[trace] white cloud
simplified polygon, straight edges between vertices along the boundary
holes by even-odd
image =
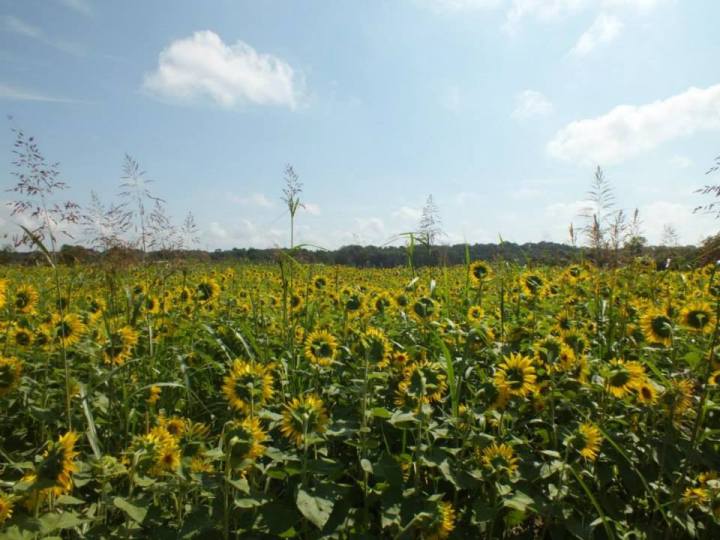
[[[419,209],[407,206],[402,206],[396,210],[392,213],[393,217],[399,218],[406,221],[415,221],[419,220],[423,212]]]
[[[37,101],[44,102],[67,103],[79,103],[79,101],[59,97],[55,97],[5,84],[0,82],[0,99],[23,101]]]
[[[62,4],[67,7],[83,15],[92,15],[92,6],[89,0],[57,0]]]
[[[612,42],[618,37],[623,27],[622,21],[616,16],[601,13],[594,21],[590,27],[581,35],[575,46],[571,49],[570,54],[576,57],[583,57],[595,50],[599,46]]]
[[[243,219],[231,224],[212,221],[202,236],[207,242],[209,246],[222,248],[243,247],[268,248],[284,245],[288,242],[288,233],[284,230],[262,227],[247,219]]]
[[[586,164],[614,164],[650,150],[665,142],[702,131],[720,130],[720,84],[703,89],[693,87],[682,93],[669,98],[640,106],[624,105],[616,107],[602,116],[572,122],[561,129],[547,145],[548,154],[558,159]]]
[[[670,225],[678,232],[681,244],[697,244],[717,229],[717,222],[712,216],[693,214],[693,209],[691,205],[659,200],[640,206],[639,214],[643,224],[643,231],[650,244],[656,244],[661,243],[664,225]]]
[[[157,69],[145,77],[143,86],[145,90],[160,97],[188,101],[200,98],[208,98],[223,107],[232,108],[248,104],[284,106],[294,109],[298,106],[302,84],[301,78],[287,62],[270,54],[258,53],[252,46],[240,41],[228,47],[214,31],[197,31],[190,37],[174,41],[160,53]]]
[[[685,169],[689,167],[693,164],[692,160],[685,156],[679,155],[675,155],[670,158],[669,163],[673,166],[680,169]]]
[[[303,205],[304,210],[309,214],[315,216],[320,215],[321,212],[320,207],[318,204],[309,202],[304,202],[306,203],[302,203]]]
[[[77,44],[48,37],[42,29],[32,25],[16,17],[7,15],[2,17],[3,25],[7,31],[33,39],[67,53],[79,56],[85,56],[85,50]]]
[[[270,208],[274,206],[274,202],[265,195],[261,193],[253,193],[246,196],[240,196],[229,194],[229,199],[233,202],[245,206],[250,206],[264,208]]]
[[[554,106],[542,93],[532,90],[526,90],[516,95],[515,100],[515,108],[511,115],[514,118],[520,120],[536,117],[550,115],[554,110]]]
[[[421,4],[428,6],[435,11],[443,13],[452,13],[473,11],[491,9],[500,6],[505,0],[418,0]]]

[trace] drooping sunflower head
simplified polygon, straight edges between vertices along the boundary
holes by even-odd
[[[667,315],[666,311],[653,308],[644,315],[641,320],[641,324],[646,342],[667,346],[671,346],[673,333],[673,320]]]
[[[691,331],[699,333],[710,333],[714,327],[714,314],[710,305],[703,302],[696,302],[685,307],[681,312],[681,320],[683,325]]]
[[[566,445],[570,448],[578,452],[578,454],[588,461],[593,461],[597,459],[603,439],[602,435],[598,427],[591,423],[586,422],[579,425],[574,432],[570,434],[566,440]]]
[[[492,270],[491,266],[487,263],[483,261],[478,260],[470,264],[469,269],[469,275],[471,281],[474,286],[478,286],[482,283],[488,280],[492,275]]]
[[[138,341],[138,333],[131,327],[126,325],[116,331],[108,333],[102,347],[103,355],[105,363],[117,365],[122,365],[129,356],[136,345]]]
[[[78,454],[75,450],[75,445],[78,439],[78,434],[74,432],[70,431],[59,437],[58,441],[50,443],[44,454],[42,460],[37,467],[37,476],[40,481],[51,482],[54,486],[59,487],[66,492],[71,490],[72,486],[71,474],[78,470],[75,460]]]
[[[311,436],[315,436],[323,433],[326,429],[328,421],[328,417],[322,400],[314,394],[309,394],[298,398],[294,398],[283,413],[283,417],[281,427],[281,433],[287,438],[294,442],[298,447],[309,441]]]
[[[645,381],[645,374],[643,366],[637,362],[633,361],[625,361],[621,359],[612,359],[607,370],[605,379],[607,390],[616,397],[621,398],[627,395],[639,385]]]
[[[15,291],[13,298],[13,305],[17,313],[24,314],[29,314],[34,313],[38,303],[39,295],[36,289],[30,285],[20,285]]]
[[[498,444],[494,441],[492,444],[478,451],[481,462],[484,467],[495,474],[500,475],[511,476],[517,470],[519,460],[515,455],[512,447],[504,443]]]
[[[263,429],[259,419],[256,417],[248,417],[240,422],[234,421],[229,425],[226,433],[227,445],[230,456],[231,465],[235,468],[245,469],[251,465],[253,461],[264,454],[265,450],[264,442],[267,440],[267,435]]]
[[[361,341],[363,352],[366,356],[369,363],[379,369],[381,369],[387,366],[392,356],[392,347],[388,339],[383,331],[377,328],[368,328],[361,337]]]
[[[447,389],[446,376],[440,364],[422,359],[411,363],[405,367],[402,380],[398,384],[395,401],[396,405],[401,406],[415,407],[423,403],[440,402]]]
[[[233,364],[229,373],[224,379],[223,391],[231,407],[245,414],[249,413],[262,407],[273,396],[273,377],[268,367],[257,363],[254,364],[238,359]]]
[[[494,377],[494,383],[499,388],[504,388],[511,395],[523,397],[535,392],[537,390],[536,381],[536,371],[531,358],[511,352],[510,356],[506,356],[496,371]]]
[[[429,521],[423,528],[423,533],[422,537],[427,540],[442,540],[447,539],[455,527],[455,510],[452,504],[446,501],[442,501],[432,503]]]
[[[198,301],[202,303],[208,303],[216,300],[220,292],[220,287],[216,280],[211,278],[207,278],[200,281],[196,287],[195,292],[195,296]]]
[[[10,393],[19,383],[22,373],[22,365],[21,361],[14,357],[8,357],[0,356],[0,398]]]
[[[330,366],[334,360],[338,345],[338,343],[334,336],[325,330],[315,330],[306,337],[304,352],[306,358],[311,364],[321,366]]]

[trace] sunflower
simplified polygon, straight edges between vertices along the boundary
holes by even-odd
[[[50,482],[63,491],[60,492],[69,492],[72,488],[71,474],[77,471],[77,466],[74,460],[78,454],[75,450],[75,445],[78,439],[78,434],[72,431],[70,431],[61,436],[57,442],[51,443],[43,455],[43,458],[37,468],[37,478],[42,481]]]
[[[149,389],[149,396],[146,401],[150,405],[156,404],[160,397],[161,393],[161,387],[157,385],[152,385]]]
[[[639,403],[647,405],[651,405],[655,403],[657,399],[657,390],[654,384],[651,380],[647,378],[636,385],[635,385],[634,389],[637,394],[637,399]]]
[[[86,310],[89,316],[89,319],[93,322],[100,318],[107,308],[106,303],[103,299],[91,297],[87,299],[87,306]]]
[[[12,301],[14,307],[17,313],[24,314],[30,314],[34,313],[39,299],[38,291],[32,285],[20,285],[15,291]]]
[[[545,281],[538,273],[528,272],[520,275],[520,285],[524,293],[528,296],[535,297],[539,296],[543,293],[545,286]]]
[[[420,322],[428,321],[436,317],[439,311],[437,303],[431,298],[427,296],[423,296],[419,298],[412,304],[410,312],[411,316]]]
[[[295,442],[298,447],[308,442],[307,436],[319,434],[325,431],[329,420],[322,400],[314,394],[309,394],[298,398],[294,398],[283,413],[281,432],[285,437]]]
[[[382,330],[375,328],[368,328],[361,337],[362,347],[369,363],[381,369],[387,366],[392,356],[392,346]]]
[[[215,279],[203,279],[197,286],[195,292],[195,296],[198,301],[202,303],[208,303],[217,299],[220,291],[220,287]]]
[[[501,473],[511,475],[518,469],[518,460],[515,456],[513,449],[508,445],[504,443],[498,444],[495,442],[479,451],[479,457],[484,467],[496,473]]]
[[[612,359],[607,372],[606,381],[606,388],[610,393],[616,397],[621,398],[635,389],[637,386],[645,381],[645,374],[643,366],[637,362],[633,361],[626,361],[619,359]]]
[[[231,463],[235,468],[246,468],[253,461],[264,454],[265,450],[264,442],[267,440],[267,435],[264,431],[257,417],[247,417],[241,422],[235,421],[231,422],[226,431],[227,444],[229,451]]]
[[[399,406],[416,406],[422,403],[439,402],[447,390],[446,376],[440,364],[422,359],[406,366],[403,372],[403,377],[398,385],[395,402]]]
[[[644,315],[641,320],[641,324],[645,339],[650,343],[658,344],[666,346],[670,346],[672,342],[672,320],[665,311],[657,309],[652,309]]]
[[[0,280],[0,308],[4,307],[6,302],[7,292],[7,280],[1,279]]]
[[[714,370],[710,375],[708,379],[707,384],[714,387],[720,385],[720,370]]]
[[[17,327],[12,333],[12,339],[17,347],[25,348],[31,345],[33,341],[33,336],[29,329],[22,327]]]
[[[161,414],[158,419],[158,426],[163,428],[172,436],[177,439],[180,439],[184,433],[188,425],[189,421],[181,417],[175,416],[169,417],[169,418]]]
[[[327,330],[315,330],[306,337],[305,344],[304,353],[309,362],[314,365],[325,366],[331,365],[334,359],[337,350],[338,344],[337,340]]]
[[[10,393],[20,381],[22,370],[22,363],[17,358],[0,356],[0,398]]]
[[[684,492],[682,497],[682,501],[684,505],[689,506],[698,506],[706,504],[710,500],[710,496],[708,490],[703,487],[688,487]]]
[[[382,314],[386,312],[392,305],[392,299],[388,293],[384,291],[381,291],[374,296],[371,303],[374,311],[378,314]]]
[[[303,309],[305,304],[304,299],[299,292],[293,292],[290,296],[288,300],[288,304],[291,313],[296,314],[300,313]]]
[[[676,420],[683,416],[692,406],[693,401],[694,389],[692,381],[687,379],[672,380],[660,397],[660,403],[666,410],[671,418]]]
[[[11,518],[13,514],[13,498],[10,496],[0,491],[0,525]]]
[[[585,459],[589,461],[593,461],[597,458],[603,439],[600,431],[598,427],[591,423],[587,422],[581,424],[575,432],[567,439],[566,443],[569,447],[574,449]]]
[[[469,269],[469,273],[470,279],[474,286],[478,286],[482,283],[488,280],[492,275],[492,269],[489,264],[483,261],[478,260],[470,264]]]
[[[431,521],[427,527],[423,530],[423,538],[427,540],[443,540],[449,537],[454,528],[455,518],[455,510],[450,502],[441,501],[436,503],[432,513]]]
[[[105,363],[117,365],[122,365],[129,356],[136,345],[138,341],[138,334],[131,326],[125,326],[114,332],[110,332],[102,346],[103,355]]]
[[[347,290],[342,293],[342,304],[344,311],[348,317],[359,317],[364,313],[365,305],[365,298],[361,293]]]
[[[484,311],[481,306],[477,305],[473,305],[468,308],[466,316],[468,321],[472,324],[477,324],[483,319],[484,315]]]
[[[710,333],[714,326],[714,314],[710,305],[704,302],[698,302],[686,306],[681,312],[681,321],[691,331],[702,333]]]
[[[313,284],[316,290],[320,291],[324,289],[327,285],[327,281],[324,277],[320,276],[319,276],[314,279]]]
[[[162,309],[161,300],[156,296],[147,296],[144,302],[144,306],[146,313],[155,315],[160,313]]]
[[[224,379],[223,391],[232,408],[245,414],[251,413],[256,409],[262,407],[273,395],[273,378],[268,367],[260,364],[252,364],[236,358],[231,368],[230,372]]]
[[[60,343],[65,347],[69,347],[79,342],[82,335],[85,332],[86,328],[77,314],[70,313],[62,315],[58,314],[53,314],[49,327],[51,331],[51,335],[54,341]]]
[[[523,397],[537,390],[536,381],[536,374],[532,359],[519,354],[511,353],[509,357],[504,357],[504,362],[499,365],[494,377],[494,382],[496,387],[505,389],[509,394]]]

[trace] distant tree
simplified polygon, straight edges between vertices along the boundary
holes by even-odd
[[[285,169],[284,174],[285,187],[283,189],[283,194],[281,198],[286,205],[288,209],[290,217],[290,248],[294,248],[294,226],[295,216],[298,208],[304,207],[300,200],[300,196],[303,190],[303,184],[300,182],[299,177],[292,166],[288,164]]]
[[[418,227],[418,236],[421,242],[427,245],[429,248],[436,244],[437,240],[444,235],[442,228],[442,223],[438,207],[431,193],[427,198],[422,213]]]
[[[675,227],[671,224],[665,224],[663,227],[663,232],[661,240],[661,245],[669,247],[675,247],[679,245],[679,235]]]

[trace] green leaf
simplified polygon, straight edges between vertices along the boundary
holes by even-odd
[[[319,528],[322,529],[329,518],[334,505],[334,500],[320,493],[316,490],[307,491],[301,487],[297,492],[296,503],[298,508],[303,515],[311,522]]]
[[[58,530],[73,528],[81,524],[82,522],[74,512],[64,512],[62,513],[52,513],[46,514],[40,518],[42,529],[45,534]]]
[[[148,509],[136,506],[132,504],[123,498],[119,497],[115,497],[113,500],[113,505],[124,512],[126,515],[139,524],[143,522],[147,514]]]
[[[513,497],[504,500],[503,503],[504,506],[524,513],[528,510],[528,508],[534,505],[534,500],[530,497],[524,493],[520,491],[516,491]]]

